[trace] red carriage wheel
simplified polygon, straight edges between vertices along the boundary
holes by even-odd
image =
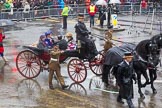
[[[37,55],[31,51],[30,50],[26,50],[21,52],[20,52],[17,57],[16,60],[16,65],[17,69],[22,76],[24,76],[24,77],[29,79],[37,77],[40,73],[41,67],[41,62]]]
[[[86,67],[82,61],[78,59],[73,59],[69,61],[68,66],[68,73],[70,77],[74,82],[79,83],[83,82],[86,78],[87,76],[87,71]]]
[[[104,57],[102,53],[99,53],[95,58],[93,61],[89,62],[89,66],[92,72],[96,75],[102,75],[102,71],[103,61]]]

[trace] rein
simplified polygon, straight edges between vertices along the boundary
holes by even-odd
[[[116,39],[111,39],[111,40],[123,43],[135,45],[137,45],[130,42],[121,41]],[[96,37],[100,39],[104,39],[102,40],[106,39],[101,35],[93,33],[92,35],[94,36],[95,34],[95,38]]]

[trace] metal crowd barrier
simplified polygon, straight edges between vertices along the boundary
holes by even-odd
[[[31,10],[27,12],[23,12],[23,8],[19,9],[14,9],[14,11],[12,15],[10,11],[11,10],[4,10],[0,12],[0,19],[6,19],[17,20],[17,21],[21,20],[32,19],[30,20],[38,18],[55,17],[61,17],[61,13],[62,9],[61,8],[57,8],[49,7],[48,8],[42,9],[37,9],[39,10],[33,9],[31,9]],[[140,13],[142,11],[140,7],[140,5],[117,5],[118,11],[119,9],[119,14],[126,13],[128,14],[132,12],[132,11]],[[69,12],[69,16],[77,16],[78,13],[88,14],[87,10],[85,6],[78,6],[76,7],[71,7]],[[147,13],[150,8],[152,13],[153,8],[148,7],[145,11]],[[161,11],[162,9],[161,10],[158,6],[157,8],[157,11]]]

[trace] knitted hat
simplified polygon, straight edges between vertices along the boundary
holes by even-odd
[[[68,37],[72,37],[72,33],[70,32],[68,32],[68,34],[67,32],[65,36]]]

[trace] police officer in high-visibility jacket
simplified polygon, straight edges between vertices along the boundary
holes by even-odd
[[[65,7],[63,9],[61,14],[63,18],[63,29],[67,29],[67,20],[69,9],[67,4],[65,4]]]
[[[96,7],[92,2],[88,8],[88,12],[90,16],[90,27],[93,26],[94,26],[94,18],[97,11],[97,8]]]

